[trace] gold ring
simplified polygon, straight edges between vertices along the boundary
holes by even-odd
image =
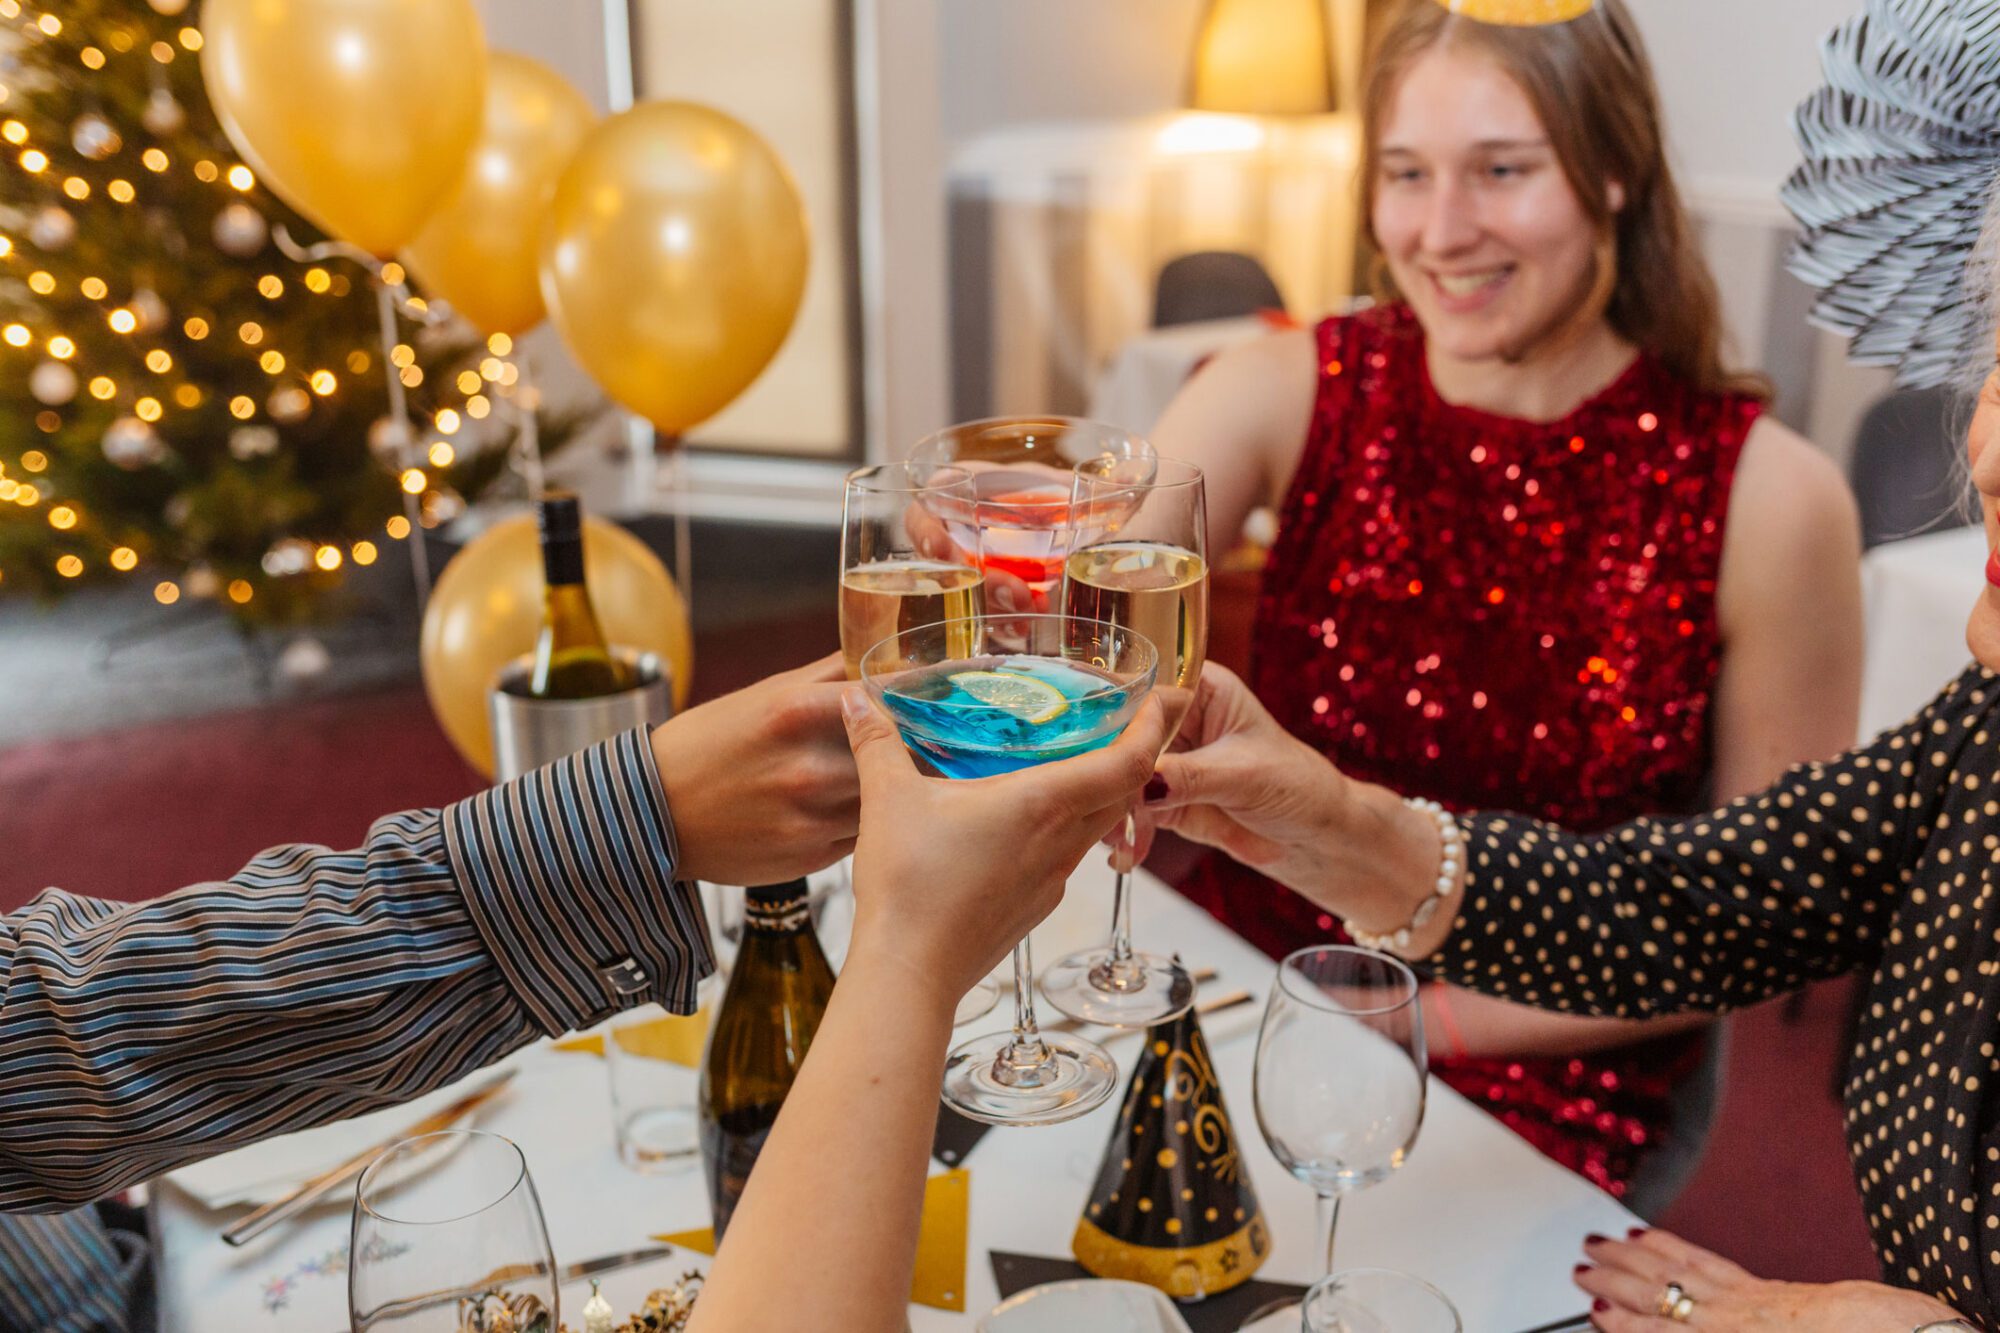
[[[1678,1281],[1668,1281],[1656,1302],[1655,1312],[1658,1316],[1680,1322],[1686,1322],[1694,1303]]]
[[[1673,1322],[1685,1324],[1690,1322],[1695,1305],[1694,1299],[1690,1296],[1683,1293],[1675,1303],[1668,1316]]]

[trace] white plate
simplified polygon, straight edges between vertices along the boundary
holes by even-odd
[[[402,1132],[463,1097],[472,1082],[492,1077],[491,1070],[477,1072],[468,1080],[392,1107],[346,1120],[267,1139],[171,1172],[168,1180],[210,1209],[272,1202],[300,1184],[372,1147],[402,1137]],[[493,1099],[447,1128],[465,1127],[483,1110],[510,1095],[505,1089]],[[411,1164],[426,1170],[450,1154],[433,1152]],[[330,1198],[352,1203],[353,1186],[335,1191]]]
[[[1077,1279],[1046,1284],[1020,1292],[997,1307],[977,1324],[978,1333],[1190,1333],[1189,1327],[1171,1301],[1160,1291],[1141,1284],[1119,1280]]]

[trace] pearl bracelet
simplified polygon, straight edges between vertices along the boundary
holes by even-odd
[[[1419,931],[1431,921],[1442,904],[1456,891],[1464,848],[1464,834],[1456,818],[1435,801],[1421,798],[1406,798],[1404,803],[1409,807],[1430,816],[1436,824],[1442,845],[1442,855],[1432,894],[1426,897],[1405,927],[1383,934],[1369,934],[1348,925],[1348,933],[1355,942],[1363,947],[1380,951],[1399,951],[1408,947],[1414,932]]]

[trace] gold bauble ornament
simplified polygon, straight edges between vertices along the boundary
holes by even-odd
[[[545,584],[536,518],[530,514],[502,521],[466,545],[447,563],[425,610],[420,639],[420,663],[426,692],[438,721],[457,750],[476,769],[490,777],[495,767],[487,695],[502,667],[533,650],[542,618]],[[676,710],[687,701],[693,663],[691,628],[674,578],[646,545],[614,523],[593,517],[585,519],[585,564],[592,603],[608,640],[615,646],[656,653],[671,666]]]

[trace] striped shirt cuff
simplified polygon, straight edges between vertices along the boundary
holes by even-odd
[[[552,1036],[590,1026],[622,1009],[651,1000],[677,1013],[694,1010],[697,983],[714,968],[707,927],[693,884],[674,880],[679,849],[646,729],[637,729],[443,810],[446,851],[478,929],[504,975],[542,1029]]]

